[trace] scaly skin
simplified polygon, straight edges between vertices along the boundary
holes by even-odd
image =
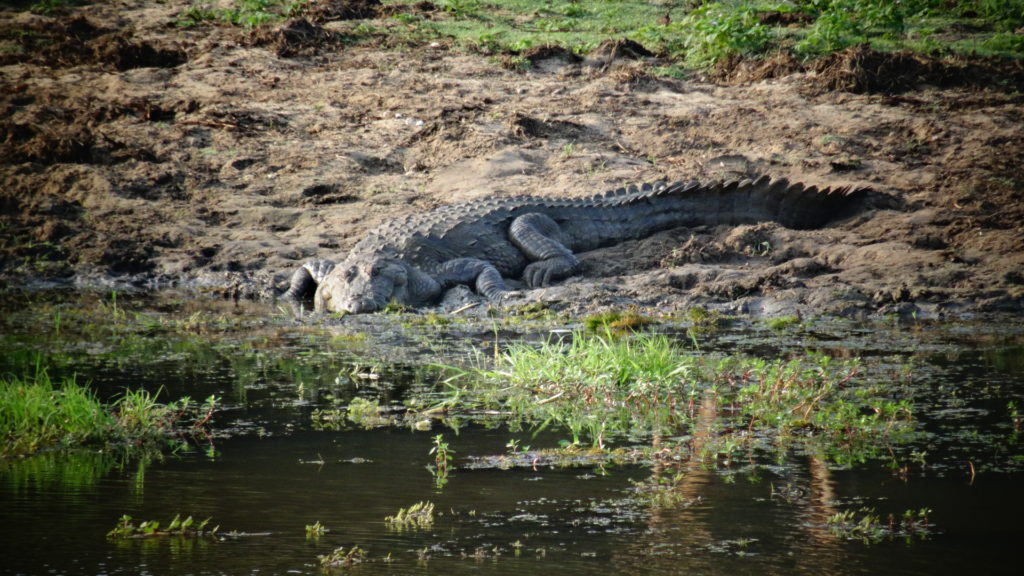
[[[317,310],[356,313],[377,311],[391,302],[417,307],[436,303],[446,289],[458,284],[469,285],[487,299],[499,299],[507,290],[503,278],[521,277],[527,288],[545,286],[576,273],[580,264],[574,254],[680,226],[754,223],[771,220],[792,228],[819,228],[835,217],[850,200],[860,195],[863,189],[821,189],[762,177],[756,180],[705,183],[660,183],[632,186],[585,198],[499,197],[445,206],[429,212],[404,217],[382,225],[357,244],[343,263],[320,259],[308,261],[295,273],[285,298],[301,299],[315,287],[314,303]]]

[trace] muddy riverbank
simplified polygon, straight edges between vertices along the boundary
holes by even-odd
[[[946,63],[907,57],[876,61],[880,57],[854,48],[815,70],[783,61],[734,70],[717,83],[655,76],[658,59],[623,51],[599,51],[580,61],[557,51],[534,53],[529,70],[503,68],[500,59],[456,50],[442,41],[394,48],[386,38],[352,45],[343,40],[363,18],[382,29],[401,24],[371,5],[364,11],[328,13],[253,31],[217,25],[175,26],[189,1],[89,3],[45,15],[0,10],[0,181],[0,280],[9,288],[61,285],[156,289],[174,285],[237,298],[269,298],[280,291],[292,269],[310,257],[340,257],[371,228],[392,218],[450,203],[501,194],[588,195],[633,182],[744,177],[764,173],[820,186],[870,186],[882,199],[818,231],[793,231],[774,224],[680,229],[586,254],[583,274],[550,289],[526,292],[511,305],[544,300],[556,310],[579,313],[632,306],[664,314],[700,305],[742,315],[832,314],[862,316],[897,313],[922,317],[1020,310],[1024,300],[1024,201],[1021,66],[989,61]]]

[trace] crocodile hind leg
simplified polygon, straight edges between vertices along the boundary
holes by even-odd
[[[491,263],[481,259],[473,258],[459,258],[447,261],[440,267],[438,278],[443,287],[447,287],[457,284],[474,285],[477,293],[491,300],[495,300],[508,291],[499,271]]]
[[[525,267],[523,274],[523,280],[527,286],[533,288],[547,285],[554,281],[570,276],[578,270],[580,263],[570,249],[565,246],[562,232],[558,224],[548,216],[538,213],[530,213],[517,217],[512,223],[509,230],[510,239],[532,262]]]
[[[313,259],[306,262],[293,273],[289,288],[280,297],[284,299],[299,301],[312,294],[316,288],[335,267],[335,262],[325,259]]]

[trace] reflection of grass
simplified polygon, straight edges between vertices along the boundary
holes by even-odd
[[[69,494],[76,494],[93,485],[116,467],[127,465],[124,458],[109,451],[77,450],[69,452],[44,451],[30,457],[0,459],[0,475],[13,493],[27,491],[62,490]],[[141,467],[145,466],[144,460],[137,464]]]

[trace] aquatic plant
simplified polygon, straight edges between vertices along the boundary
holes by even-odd
[[[329,531],[329,530],[322,525],[319,520],[311,525],[306,525],[305,528],[306,538],[315,540]]]
[[[428,501],[421,501],[411,506],[407,509],[402,507],[395,515],[386,517],[385,522],[390,529],[398,531],[409,529],[423,529],[431,527],[434,522],[434,504]]]
[[[856,510],[847,510],[838,512],[827,518],[827,526],[830,533],[845,540],[859,540],[866,544],[874,544],[886,539],[900,538],[909,539],[915,536],[925,539],[932,534],[933,527],[929,520],[931,509],[907,510],[900,515],[890,514],[885,520],[872,508],[863,507]]]
[[[348,420],[367,429],[379,426],[385,423],[385,419],[381,417],[379,404],[377,400],[370,400],[360,397],[355,397],[348,405],[346,413]]]
[[[447,482],[454,451],[450,447],[448,443],[444,440],[443,434],[439,434],[433,438],[433,447],[428,454],[434,455],[434,464],[427,467],[435,479],[435,485],[440,490]]]
[[[800,316],[782,316],[768,319],[767,321],[767,325],[771,330],[781,331],[793,326],[800,324],[801,320]]]
[[[322,568],[346,568],[366,562],[369,560],[365,550],[357,546],[353,546],[350,548],[340,547],[335,549],[331,554],[319,556]]]
[[[215,526],[211,530],[206,528],[211,519],[208,518],[200,522],[196,523],[191,515],[183,519],[177,514],[166,527],[161,528],[160,521],[145,521],[135,524],[132,517],[126,514],[120,518],[117,525],[106,534],[109,539],[129,539],[168,537],[191,538],[214,537],[219,527]]]
[[[76,383],[73,376],[60,383],[52,382],[46,370],[39,366],[34,376],[24,379],[20,378],[0,379],[0,432],[3,438],[0,456],[6,456],[32,453],[45,446],[55,445],[74,446],[101,440],[114,428],[116,420],[103,407],[92,392]]]

